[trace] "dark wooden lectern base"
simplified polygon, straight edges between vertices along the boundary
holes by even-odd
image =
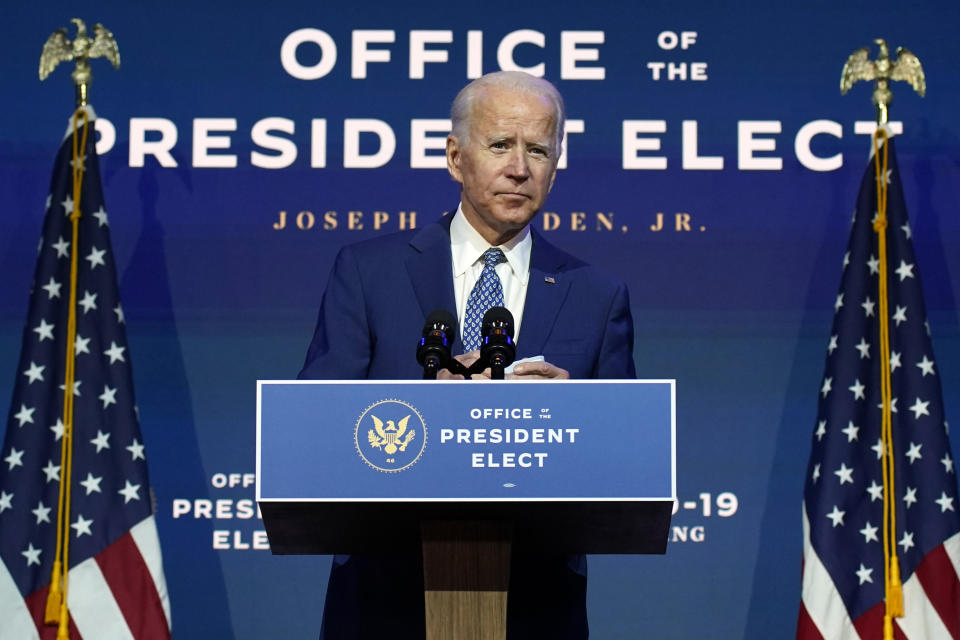
[[[484,521],[442,521],[426,520],[421,523],[424,569],[426,640],[505,640],[508,590],[510,571],[511,543],[513,528],[510,522]]]

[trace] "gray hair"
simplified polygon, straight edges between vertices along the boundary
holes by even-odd
[[[469,83],[458,93],[451,106],[452,135],[465,144],[469,136],[470,125],[477,98],[486,88],[497,88],[526,93],[546,98],[552,102],[555,108],[556,153],[558,158],[564,133],[565,111],[563,99],[556,87],[548,81],[519,71],[499,71],[487,74]]]

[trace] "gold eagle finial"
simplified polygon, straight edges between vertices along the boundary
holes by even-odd
[[[845,95],[856,82],[862,80],[874,80],[876,85],[871,99],[877,107],[879,124],[886,124],[888,105],[893,101],[893,95],[889,84],[891,80],[908,82],[922,98],[926,90],[925,76],[918,57],[904,47],[897,47],[897,60],[890,60],[887,43],[882,38],[875,41],[879,48],[879,54],[875,61],[868,60],[869,50],[866,46],[856,50],[849,57],[842,70],[840,86],[841,94]]]
[[[92,73],[88,60],[92,58],[104,57],[117,69],[120,64],[120,55],[116,41],[112,33],[101,24],[96,24],[93,28],[93,38],[89,36],[84,21],[74,17],[71,21],[77,28],[77,33],[73,41],[68,40],[66,27],[53,32],[44,44],[39,63],[39,77],[42,82],[53,71],[60,62],[75,60],[76,66],[71,76],[77,88],[77,107],[84,106],[87,102],[87,87],[92,81]]]

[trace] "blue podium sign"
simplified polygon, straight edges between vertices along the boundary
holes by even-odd
[[[511,382],[507,381],[259,381],[257,401],[257,497],[274,553],[343,553],[382,549],[386,530],[393,540],[416,545],[422,521],[480,520],[512,523],[516,545],[566,552],[607,553],[662,553],[675,495],[675,382],[671,380]]]
[[[487,382],[259,381],[258,386],[258,500],[308,501],[551,500],[662,500],[674,498],[674,381],[633,381]]]

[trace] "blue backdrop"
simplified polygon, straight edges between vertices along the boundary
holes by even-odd
[[[879,36],[916,52],[929,78],[926,100],[897,82],[891,116],[904,127],[898,148],[948,418],[960,411],[960,330],[956,309],[960,264],[958,78],[958,3],[758,3],[487,2],[480,8],[442,3],[168,2],[87,2],[80,17],[107,25],[121,44],[121,70],[94,61],[93,105],[112,128],[103,132],[101,164],[172,605],[176,638],[312,637],[318,631],[329,557],[272,557],[250,506],[253,499],[255,380],[293,377],[300,367],[335,250],[345,243],[431,220],[457,203],[457,190],[429,147],[448,115],[449,102],[471,72],[540,65],[565,95],[572,124],[566,160],[538,226],[559,246],[622,276],[629,284],[637,334],[636,359],[640,377],[677,379],[678,492],[681,505],[665,557],[590,557],[589,607],[595,638],[777,638],[792,635],[799,598],[801,493],[833,305],[858,182],[866,165],[869,137],[855,133],[855,122],[874,118],[866,83],[840,97],[839,72],[849,53]],[[44,38],[76,14],[71,3],[8,6],[0,26],[4,107],[0,126],[0,410],[9,403],[52,162],[72,106],[72,88],[63,67],[42,85],[35,74]]]

